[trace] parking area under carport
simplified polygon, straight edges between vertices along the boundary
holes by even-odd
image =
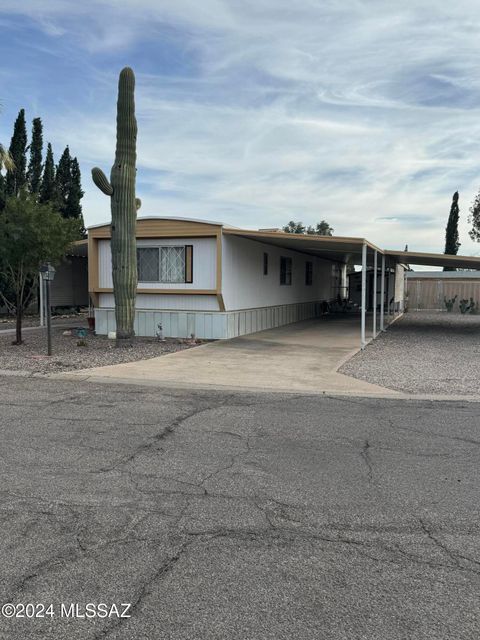
[[[395,395],[390,390],[338,373],[337,369],[359,349],[360,327],[360,313],[328,314],[318,319],[300,322],[228,340],[212,342],[195,348],[151,359],[58,375],[62,377],[85,378],[106,382],[120,381],[141,384],[153,384],[179,387],[228,388],[285,392],[366,394],[379,395]],[[372,337],[367,329],[366,337]]]

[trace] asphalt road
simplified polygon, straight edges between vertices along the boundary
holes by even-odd
[[[477,639],[480,635],[479,434],[479,404],[196,392],[0,377],[0,576],[0,603],[42,604],[52,612],[41,618],[0,618],[0,640],[56,639],[295,640],[364,639],[372,640]],[[89,614],[110,612],[111,617],[67,617],[78,602],[78,615],[85,614],[86,602],[98,605]],[[132,603],[124,619],[122,603]]]

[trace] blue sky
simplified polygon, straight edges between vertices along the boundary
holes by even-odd
[[[137,192],[143,203],[140,214],[197,217],[253,228],[279,226],[294,218],[312,224],[326,218],[339,235],[365,236],[383,247],[443,252],[445,227],[453,191],[460,190],[462,253],[480,255],[480,246],[468,240],[467,210],[480,186],[480,14],[474,0],[445,3],[436,1],[320,0],[162,0],[43,0],[1,0],[0,11],[1,42],[0,139],[8,145],[17,111],[24,106],[29,121],[38,116],[43,118],[45,139],[52,142],[57,160],[66,143],[80,161],[85,192],[83,203],[86,225],[109,220],[109,200],[91,183],[90,170],[96,164],[109,173],[115,149],[115,108],[118,71],[129,64],[137,76],[138,161]]]

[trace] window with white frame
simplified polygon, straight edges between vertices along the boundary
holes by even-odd
[[[141,282],[180,283],[191,282],[191,266],[192,246],[186,246],[137,247],[137,259],[138,281]],[[188,251],[189,263],[187,272],[187,249]]]

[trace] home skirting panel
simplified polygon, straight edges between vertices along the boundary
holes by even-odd
[[[226,312],[182,311],[148,310],[136,310],[134,333],[139,336],[156,336],[161,324],[164,337],[179,338],[190,338],[193,334],[196,338],[205,339],[226,339],[285,325],[316,317],[321,316],[321,302],[309,302]],[[96,334],[105,335],[116,330],[114,309],[95,309],[95,320]]]

